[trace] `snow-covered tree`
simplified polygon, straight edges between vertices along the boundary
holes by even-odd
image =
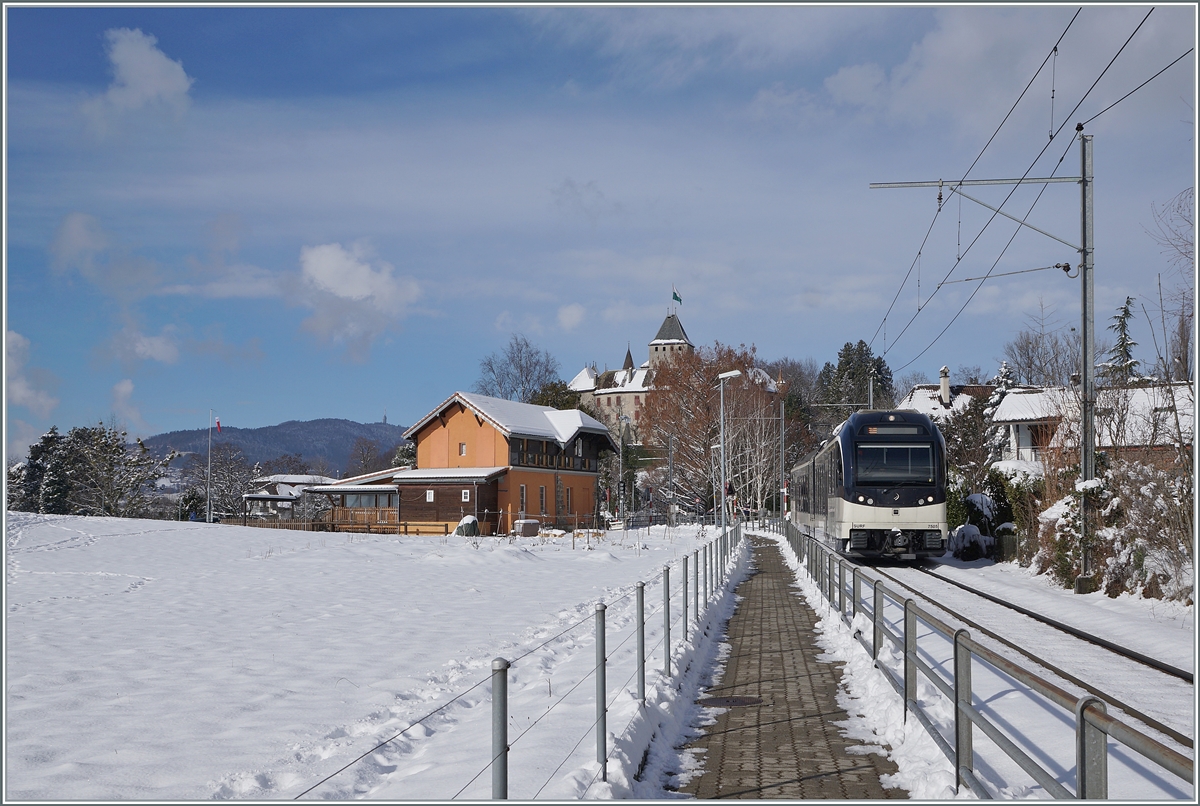
[[[1129,330],[1129,323],[1133,316],[1133,298],[1127,296],[1123,305],[1119,306],[1117,312],[1111,319],[1112,323],[1108,329],[1114,332],[1116,340],[1113,346],[1108,352],[1109,360],[1100,364],[1100,379],[1108,386],[1122,388],[1128,387],[1132,382],[1139,379],[1137,372],[1140,362],[1133,357],[1133,349],[1138,343],[1132,339]]]

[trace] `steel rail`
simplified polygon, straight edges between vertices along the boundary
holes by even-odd
[[[1104,648],[1129,659],[1152,667],[1161,672],[1194,684],[1193,673],[1082,631],[991,595],[969,587],[919,566],[916,570],[984,598],[994,603],[1011,609],[1042,623],[1068,633],[1076,637]]]
[[[1020,646],[931,598],[927,593],[920,591],[875,567],[874,571],[884,578],[912,592],[978,632],[1018,652],[1025,657],[1109,704],[1140,720],[1148,726],[1166,735],[1188,748],[1193,748],[1192,738],[1106,693],[1055,665],[1037,656]],[[929,574],[942,581],[950,581],[936,574]],[[977,594],[979,592],[967,588],[969,592]]]

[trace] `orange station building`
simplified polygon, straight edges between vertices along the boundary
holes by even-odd
[[[456,392],[407,430],[404,436],[417,444],[417,469],[399,469],[390,480],[398,487],[401,520],[458,522],[462,515],[476,515],[482,534],[502,534],[510,531],[517,520],[534,519],[545,525],[566,529],[593,525],[597,510],[597,490],[600,452],[618,450],[606,426],[580,410],[563,410],[500,399],[472,393]]]

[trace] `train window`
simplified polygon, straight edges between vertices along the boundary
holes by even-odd
[[[933,447],[929,444],[857,444],[856,449],[856,483],[860,485],[881,486],[904,483],[933,484],[934,477]]]

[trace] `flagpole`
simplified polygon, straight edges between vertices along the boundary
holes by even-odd
[[[213,411],[211,408],[209,412],[208,435],[208,452],[206,482],[206,522],[211,524],[212,520],[211,489],[211,441],[212,419]]]

